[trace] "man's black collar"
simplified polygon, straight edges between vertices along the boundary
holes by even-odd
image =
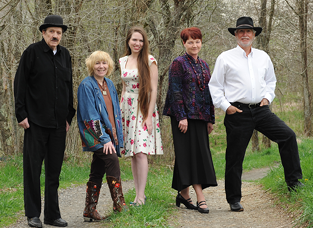
[[[45,42],[44,37],[41,42],[42,42],[44,52],[48,52],[49,50],[54,51],[48,46],[49,45]],[[57,53],[61,51],[63,49],[59,48],[62,46],[58,45],[57,48]]]

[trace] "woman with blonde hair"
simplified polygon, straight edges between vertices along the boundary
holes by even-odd
[[[127,156],[132,156],[132,170],[136,192],[136,196],[131,205],[141,205],[145,203],[146,199],[145,192],[148,170],[148,162],[147,155],[152,155],[163,154],[163,150],[159,125],[159,116],[156,105],[158,78],[157,62],[153,56],[149,54],[149,44],[145,30],[140,27],[133,27],[128,30],[125,45],[125,56],[120,59],[121,74],[123,85],[121,104],[121,108],[124,133],[124,148],[123,153]]]
[[[95,51],[86,59],[86,63],[89,75],[80,83],[77,96],[78,98],[77,119],[83,148],[83,151],[89,151],[93,152],[93,159],[91,165],[91,170],[87,184],[85,208],[83,215],[85,221],[96,221],[106,219],[97,212],[96,207],[100,193],[103,177],[105,173],[113,202],[113,210],[119,212],[127,208],[123,197],[118,156],[120,157],[120,147],[123,147],[123,136],[120,110],[118,96],[117,92],[112,81],[104,76],[110,75],[114,68],[114,64],[109,54],[102,51]]]

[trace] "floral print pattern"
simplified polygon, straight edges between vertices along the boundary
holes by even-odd
[[[144,153],[150,155],[163,154],[163,149],[159,124],[159,114],[156,105],[152,117],[153,130],[151,135],[148,134],[147,126],[142,126],[143,120],[143,115],[138,107],[139,83],[138,69],[125,69],[126,61],[127,63],[128,55],[119,60],[121,68],[121,78],[125,83],[126,87],[126,91],[124,95],[121,99],[121,109],[123,126],[124,136],[124,149],[121,153],[127,156],[132,156],[137,153]],[[153,56],[149,55],[149,65],[156,61]]]

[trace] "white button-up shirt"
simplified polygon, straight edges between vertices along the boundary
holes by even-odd
[[[220,54],[216,61],[213,73],[209,85],[210,91],[213,101],[215,107],[226,111],[230,105],[230,102],[239,102],[247,104],[255,104],[260,102],[264,97],[271,103],[275,96],[274,92],[276,84],[276,78],[272,62],[267,53],[261,50],[252,48],[250,53],[247,57],[244,50],[239,45],[235,48],[224,52]]]

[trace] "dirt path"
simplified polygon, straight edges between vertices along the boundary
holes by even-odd
[[[255,169],[243,174],[242,192],[243,196],[241,202],[244,208],[244,212],[231,212],[229,206],[225,198],[224,181],[219,179],[217,187],[205,189],[204,193],[210,212],[209,214],[201,214],[196,211],[191,211],[186,209],[181,206],[175,220],[170,224],[174,227],[197,227],[220,228],[226,227],[229,228],[289,228],[293,227],[293,220],[282,210],[273,204],[273,200],[269,194],[265,193],[261,186],[248,181],[260,179],[266,175],[270,168],[264,168],[260,169]],[[196,197],[195,192],[192,192],[191,197],[195,203],[196,201]]]
[[[273,204],[271,196],[263,191],[260,186],[248,181],[258,179],[264,176],[269,169],[259,169],[244,173],[243,178],[244,182],[242,187],[243,197],[241,202],[245,210],[244,212],[231,212],[225,198],[224,185],[224,181],[218,181],[218,187],[205,189],[204,192],[210,210],[210,214],[201,214],[198,212],[185,209],[183,205],[177,209],[177,213],[169,219],[171,227],[197,227],[220,228],[226,227],[230,228],[289,228],[293,227],[293,221],[286,213]],[[74,186],[65,190],[60,190],[59,194],[60,200],[60,206],[63,218],[69,223],[69,227],[81,228],[82,227],[97,228],[104,224],[99,223],[84,223],[82,217],[83,208],[85,196],[85,186]],[[112,209],[112,203],[107,186],[103,185],[99,201],[101,202],[97,208],[101,214],[109,214]],[[28,227],[24,216],[17,223],[8,227],[13,228],[24,228]],[[122,183],[125,192],[134,187],[132,181],[126,181]],[[194,202],[196,202],[196,195],[192,191],[191,196]],[[54,227],[46,225],[43,227]],[[173,201],[173,206],[176,204]]]
[[[59,199],[61,214],[62,218],[68,222],[68,227],[73,228],[94,228],[103,227],[103,224],[96,222],[91,223],[83,221],[83,212],[85,203],[86,189],[86,185],[80,186],[75,186],[65,189],[59,190]],[[106,215],[111,214],[112,210],[112,198],[111,200],[109,189],[106,183],[102,185],[98,206],[97,207],[98,212],[102,215]],[[26,217],[22,216],[16,224],[9,226],[9,228],[29,228],[26,221]],[[126,192],[134,187],[133,181],[123,181],[122,183],[123,191]],[[53,226],[43,224],[43,227],[48,228],[56,228]],[[43,212],[40,218],[43,223]]]

